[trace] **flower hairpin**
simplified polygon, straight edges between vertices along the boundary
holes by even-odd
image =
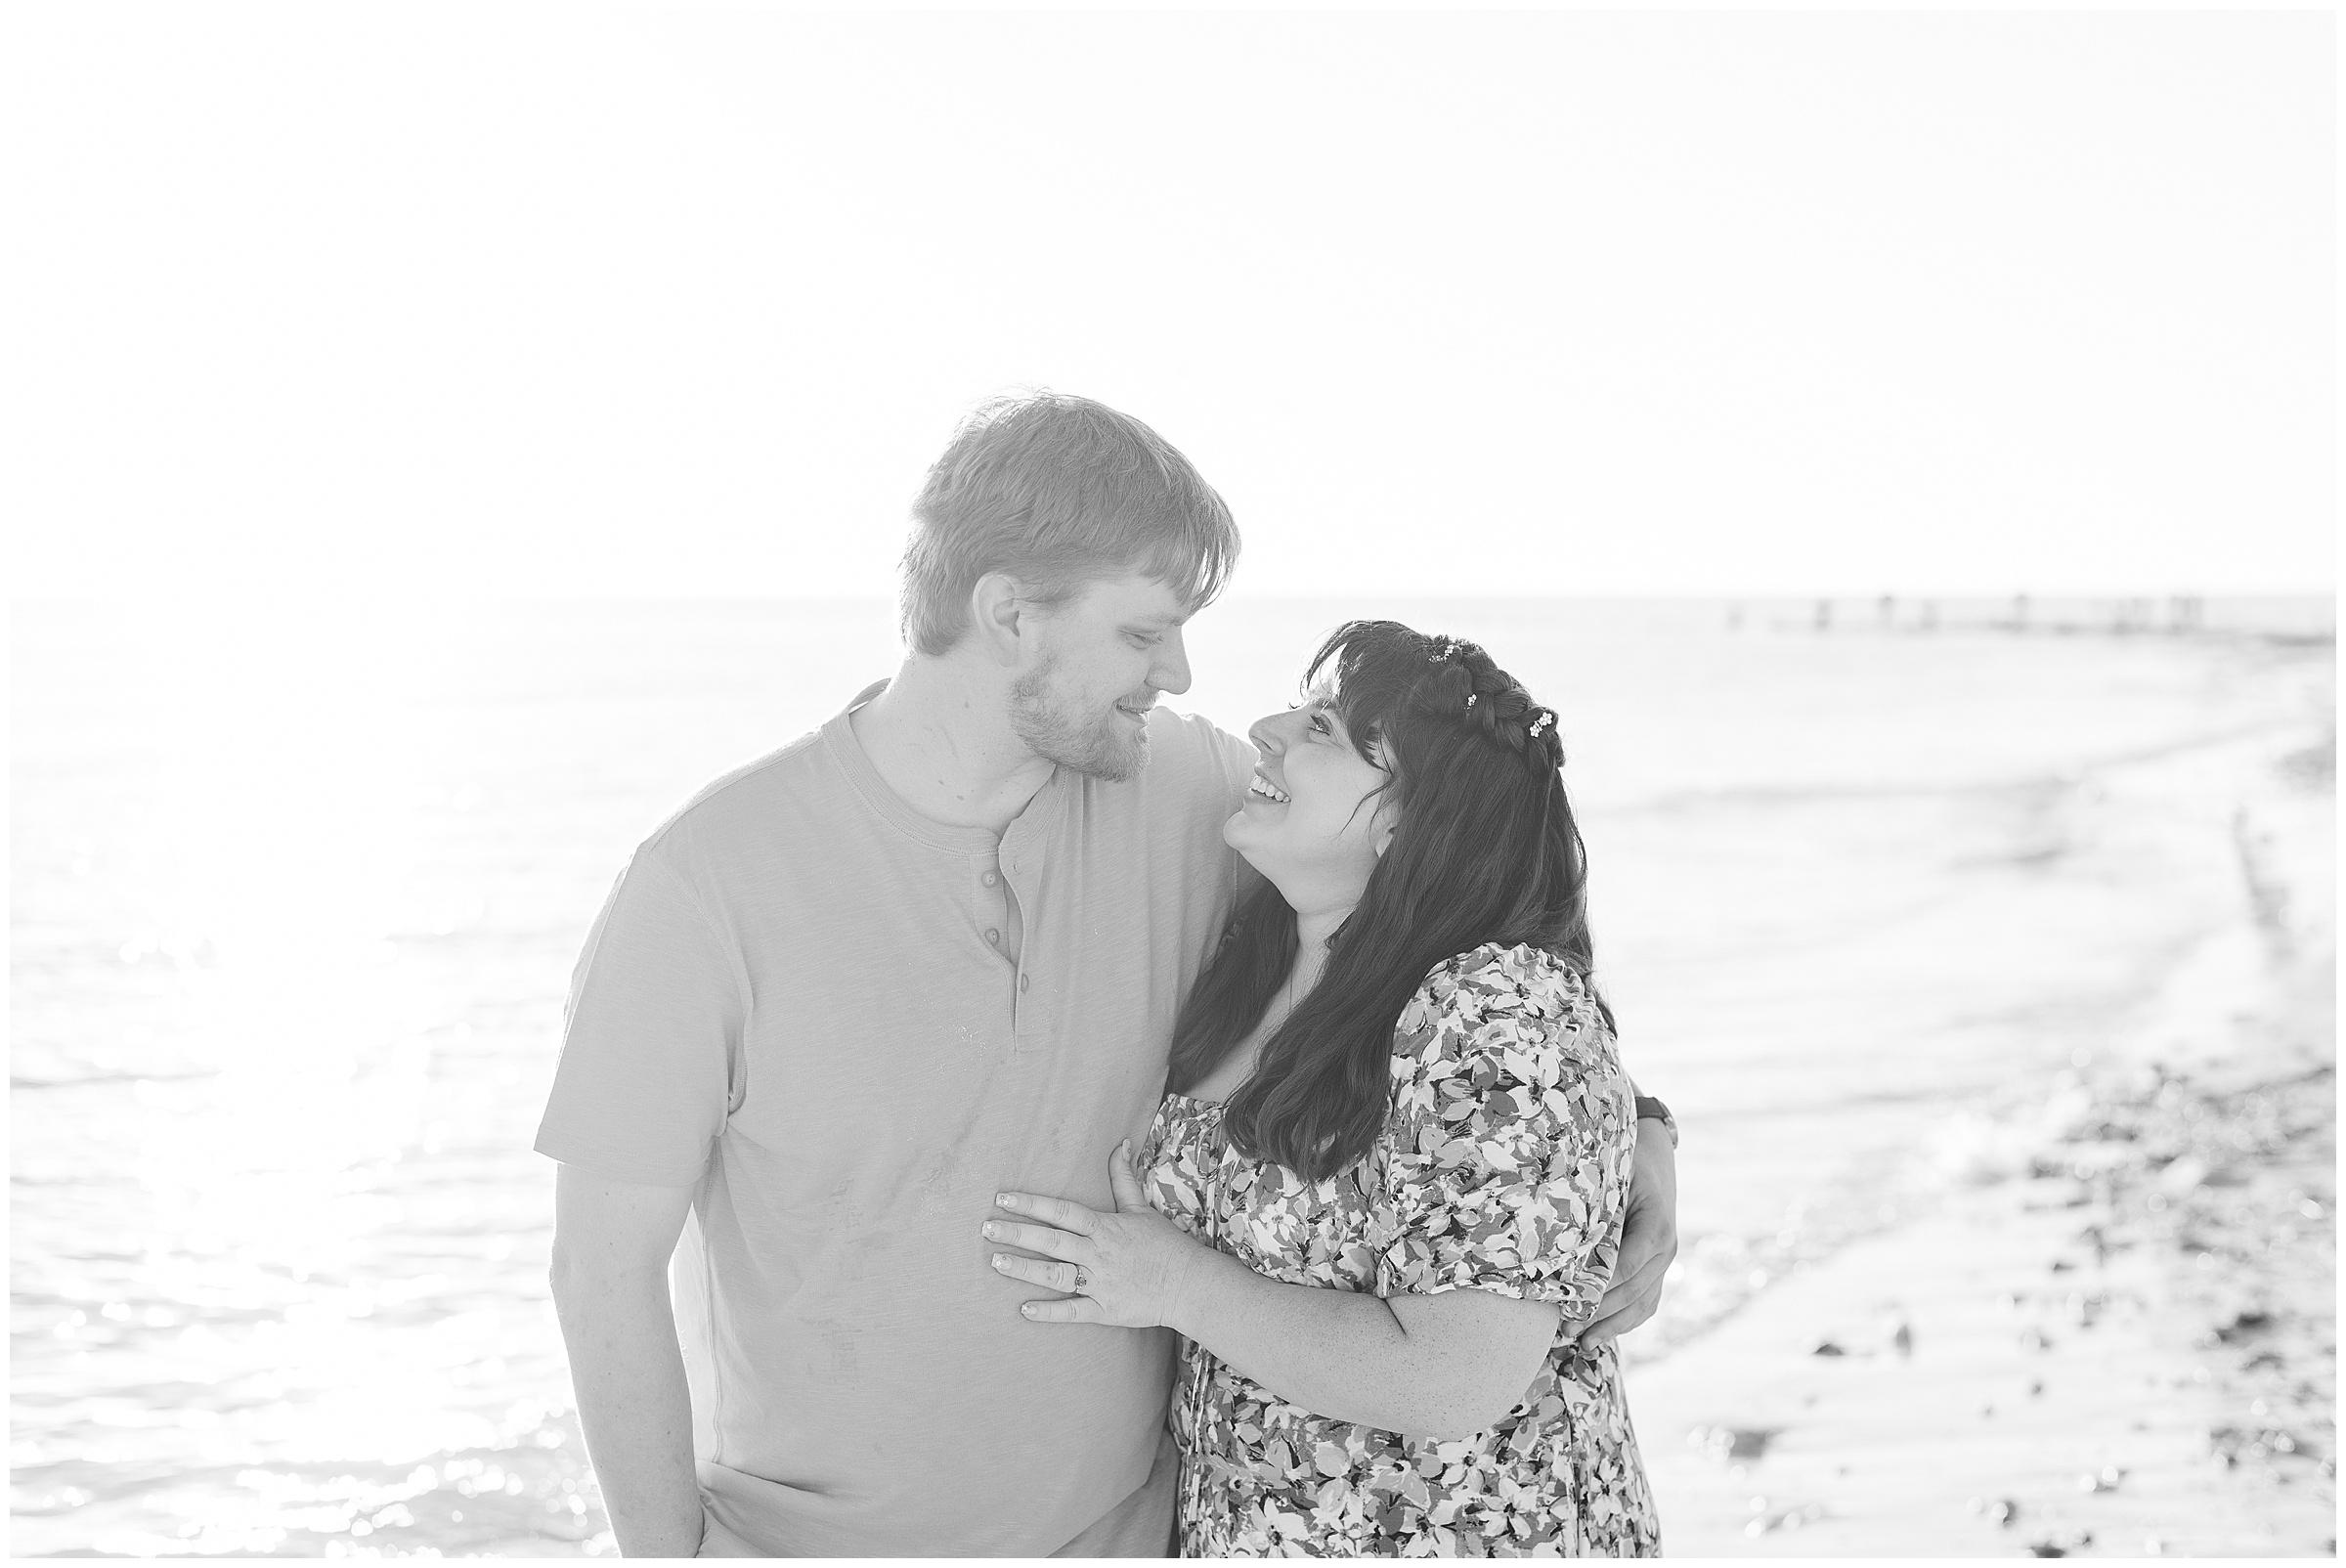
[[[1534,738],[1540,737],[1545,728],[1553,723],[1555,717],[1552,711],[1544,711],[1528,726],[1528,734]]]
[[[1446,635],[1435,638],[1436,647],[1429,657],[1429,662],[1434,663],[1446,662],[1456,652],[1457,646],[1455,640]]]
[[[1466,710],[1471,710],[1474,706],[1479,693],[1469,692],[1464,705]]]

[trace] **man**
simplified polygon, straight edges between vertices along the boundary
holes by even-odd
[[[1106,1206],[1108,1151],[1145,1132],[1159,1095],[1175,1010],[1235,904],[1241,866],[1220,838],[1257,759],[1247,743],[1152,704],[1190,685],[1183,628],[1225,581],[1239,543],[1226,506],[1182,456],[1141,423],[1084,399],[1045,394],[991,403],[967,421],[927,478],[905,560],[905,664],[827,725],[707,788],[639,848],[597,920],[573,980],[562,1060],[537,1148],[559,1161],[553,1286],[588,1446],[622,1550],[636,1555],[1164,1555],[1169,1542],[1174,1463],[1163,1421],[1172,1365],[1163,1333],[1052,1331],[1022,1319],[977,1228],[1001,1189],[1048,1192]],[[1619,1331],[1649,1314],[1673,1246],[1670,1155],[1649,1137],[1632,1198],[1643,1202],[1599,1331]]]

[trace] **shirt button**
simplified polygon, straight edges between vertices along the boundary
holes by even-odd
[[[1021,991],[1023,992],[1028,988],[1030,977],[1021,975],[1019,982]]]
[[[984,935],[986,939],[989,943],[998,944],[1000,936],[998,929],[988,928]]]
[[[990,888],[999,884],[1000,878],[996,872],[990,870],[982,874],[981,881],[982,885]]]

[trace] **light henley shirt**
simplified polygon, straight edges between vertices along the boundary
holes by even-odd
[[[640,846],[595,922],[572,980],[561,1058],[536,1148],[556,1160],[627,1182],[694,1187],[692,1213],[673,1268],[708,1527],[704,1555],[1046,1555],[1106,1519],[1147,1481],[1163,1423],[1172,1351],[1165,1331],[1031,1324],[1017,1309],[1035,1289],[995,1274],[979,1228],[1005,1187],[1111,1206],[1107,1160],[1120,1139],[1143,1137],[1160,1096],[1175,1011],[1231,913],[1241,873],[1220,834],[1256,762],[1253,747],[1200,719],[1152,710],[1149,765],[1121,784],[1059,769],[1001,837],[920,817],[877,774],[847,719],[885,681],[815,732],[712,784]],[[1014,898],[1023,933],[1012,955],[1007,918]]]

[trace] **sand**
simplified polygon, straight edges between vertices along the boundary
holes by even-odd
[[[1792,1267],[1723,1322],[1657,1361],[1641,1363],[1630,1339],[1629,1394],[1672,1555],[2303,1555],[2335,1553],[2334,735],[2313,732],[2178,765],[2141,787],[2169,790],[2210,830],[2229,834],[2240,870],[2240,914],[2170,971],[2134,1037],[1959,1114],[1916,1162],[1936,1180],[1899,1189],[1895,1226]]]

